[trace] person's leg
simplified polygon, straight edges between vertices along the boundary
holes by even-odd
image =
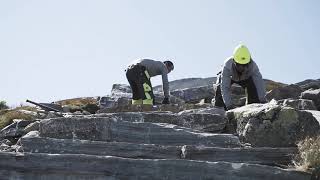
[[[141,88],[139,88],[139,73],[135,67],[134,67],[131,69],[127,70],[126,74],[127,78],[128,81],[132,90],[132,103],[133,105],[142,104],[142,97]]]
[[[143,87],[144,93],[143,104],[153,105],[154,103],[154,96],[152,86],[150,79],[150,77],[147,71],[144,71],[143,74]]]
[[[216,84],[217,86],[216,85],[214,96],[215,94],[214,99],[214,104],[212,104],[216,107],[224,107],[222,108],[226,109],[226,107],[223,100],[221,92],[221,76],[219,76]]]
[[[249,79],[243,81],[240,85],[245,88],[247,100],[246,104],[259,103],[260,103],[260,102],[257,90],[253,80],[251,76]]]

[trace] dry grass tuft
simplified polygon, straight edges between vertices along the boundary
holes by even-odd
[[[58,101],[56,103],[61,105],[63,106],[67,105],[78,106],[83,106],[89,104],[96,104],[97,102],[98,101],[94,98],[73,98],[75,99],[70,99]]]
[[[35,117],[29,114],[27,114],[17,110],[1,110],[0,113],[0,129],[1,129],[10,124],[11,124],[14,119],[18,119],[31,120],[35,118]]]
[[[305,171],[309,171],[311,169],[318,167],[320,167],[320,134],[319,136],[311,138],[307,138],[304,140],[298,143],[298,149],[299,153],[294,163],[297,169]]]

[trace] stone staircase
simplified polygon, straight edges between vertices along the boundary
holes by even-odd
[[[241,144],[238,137],[232,134],[227,134],[224,128],[227,124],[227,120],[223,117],[216,114],[206,113],[196,113],[178,114],[166,112],[129,112],[125,113],[113,113],[83,116],[74,116],[40,120],[39,131],[31,131],[20,139],[21,152],[17,153],[9,152],[0,152],[0,179],[20,180],[55,179],[64,180],[121,179],[208,179],[223,180],[227,179],[248,180],[264,179],[289,180],[309,180],[311,176],[307,173],[301,172],[288,168],[296,151],[296,148],[247,147]]]

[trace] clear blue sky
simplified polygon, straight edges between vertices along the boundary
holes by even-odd
[[[129,0],[0,0],[0,66],[1,70],[0,91],[0,100],[6,100],[11,105],[18,104],[29,98],[36,101],[49,102],[68,98],[88,96],[99,96],[108,94],[113,83],[127,83],[124,72],[125,65],[138,58],[151,58],[157,60],[164,60],[171,59],[175,64],[176,69],[168,76],[170,80],[192,77],[208,77],[215,76],[224,60],[231,55],[234,48],[240,41],[248,46],[261,71],[264,78],[287,83],[294,83],[307,79],[320,78],[320,19],[320,0],[267,0],[263,1],[247,0]],[[153,85],[161,84],[161,78],[153,78]]]

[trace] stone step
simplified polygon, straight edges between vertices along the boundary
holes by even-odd
[[[311,174],[290,170],[282,169],[278,167],[241,163],[215,162],[184,160],[168,160],[136,159],[122,158],[110,156],[100,156],[77,154],[55,154],[33,153],[25,153],[21,154],[0,152],[0,179],[5,179],[16,180],[25,179],[23,180],[54,179],[83,180],[100,179],[172,179],[208,179],[223,180],[227,179],[248,180],[268,180],[272,179],[283,180],[310,180]]]
[[[241,162],[260,164],[279,165],[277,164],[286,165],[290,164],[293,156],[296,152],[296,148],[222,148],[198,146],[165,146],[149,144],[139,144],[120,142],[113,142],[93,141],[83,140],[61,139],[47,138],[39,137],[36,131],[34,131],[21,138],[20,141],[24,152],[42,153],[61,154],[77,154],[100,155],[105,155],[129,158],[156,159],[186,159],[195,160],[212,161]]]
[[[83,140],[61,139],[47,138],[39,137],[37,131],[32,131],[20,139],[21,144],[24,152],[40,153],[61,154],[80,154],[97,155],[106,156],[104,155],[129,158],[160,159],[179,159],[181,155],[181,146],[166,146],[150,144],[138,144],[122,142],[113,142],[95,141]]]
[[[104,141],[129,142],[143,144],[175,145],[202,145],[222,147],[237,147],[241,146],[238,137],[230,134],[220,134],[202,133],[199,131],[164,123],[146,123],[121,121],[111,117],[97,118],[78,118],[73,117],[69,118],[60,118],[41,120],[39,130],[41,137],[48,137],[62,139],[77,139],[99,141]]]
[[[274,165],[287,165],[291,164],[294,157],[297,153],[297,148],[280,148],[262,147],[250,148],[252,147],[231,148],[207,147],[203,146],[182,146],[182,158],[195,160],[212,161],[240,162],[244,162],[257,164]]]
[[[228,119],[224,115],[205,113],[190,113],[180,114],[168,112],[122,112],[118,113],[109,113],[92,115],[92,117],[109,117],[114,118],[118,120],[133,122],[142,122],[163,123],[167,123],[202,131],[207,132],[218,133],[223,131],[226,126]]]

